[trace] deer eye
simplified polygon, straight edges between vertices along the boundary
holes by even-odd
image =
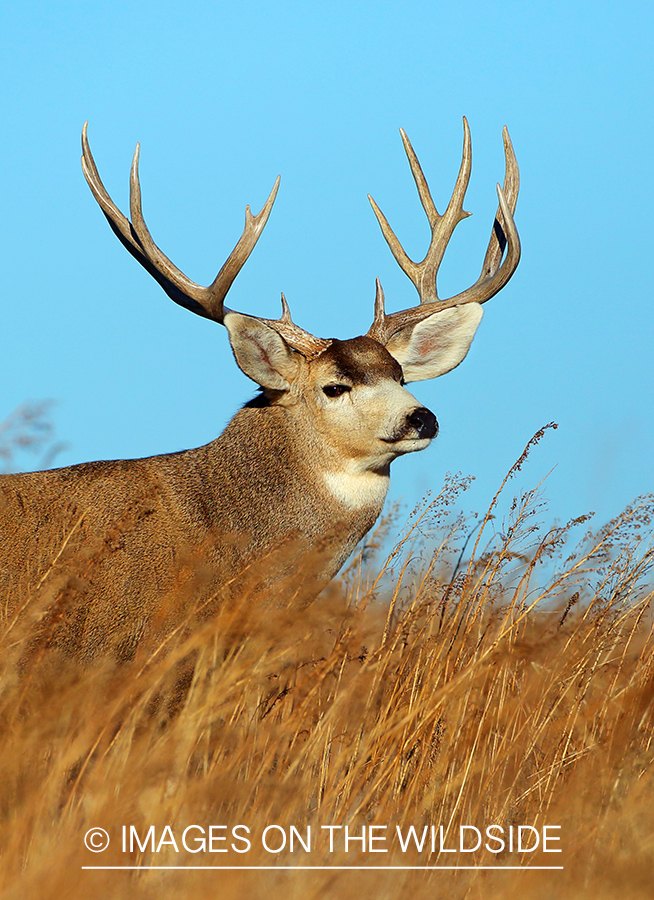
[[[347,392],[351,391],[351,387],[346,385],[338,384],[331,384],[323,387],[323,392],[327,397],[334,398],[338,397]]]

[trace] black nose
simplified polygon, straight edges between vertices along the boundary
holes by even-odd
[[[434,438],[438,432],[438,424],[435,416],[428,408],[417,408],[410,413],[407,418],[408,424],[417,430],[419,438]]]

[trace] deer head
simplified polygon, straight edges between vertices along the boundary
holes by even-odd
[[[464,117],[463,158],[453,194],[443,215],[438,213],[424,175],[406,133],[400,131],[419,196],[431,227],[431,241],[425,258],[419,264],[408,257],[376,203],[369,198],[383,234],[397,262],[416,287],[420,300],[419,305],[387,315],[381,285],[377,279],[373,323],[365,336],[343,341],[316,337],[295,324],[282,293],[282,315],[274,321],[230,310],[224,303],[229,288],[252,251],[268,219],[278,191],[279,176],[262,210],[254,216],[247,206],[243,233],[212,284],[203,288],[185,276],[155,244],[143,218],[138,168],[139,144],[134,154],[130,180],[130,221],[116,207],[102,183],[88,144],[86,123],[82,135],[82,166],[89,186],[119,240],[176,303],[197,314],[225,325],[238,366],[263,389],[263,397],[254,403],[298,409],[312,421],[312,441],[322,444],[322,453],[369,470],[384,471],[394,456],[425,447],[437,431],[436,418],[404,389],[403,383],[437,377],[453,369],[464,359],[482,317],[481,304],[496,294],[508,281],[519,263],[520,244],[513,218],[519,187],[519,172],[508,133],[504,128],[506,170],[503,189],[497,186],[499,205],[479,278],[470,288],[448,299],[438,298],[436,278],[445,249],[456,225],[469,214],[462,209],[471,170],[470,130]]]

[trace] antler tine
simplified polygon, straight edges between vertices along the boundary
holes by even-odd
[[[210,296],[211,309],[222,312],[224,299],[233,282],[254,248],[267,222],[278,192],[281,177],[277,176],[275,183],[264,205],[258,214],[253,215],[248,204],[245,210],[245,223],[243,232],[232,252],[207,290]]]
[[[452,306],[472,302],[484,303],[499,292],[506,284],[515,272],[521,256],[521,249],[519,237],[513,216],[517,203],[519,187],[519,170],[508,131],[505,126],[503,132],[505,155],[505,176],[503,189],[498,183],[497,190],[499,203],[481,273],[475,285],[449,299]],[[500,266],[505,249],[506,254]]]
[[[380,279],[376,277],[376,292],[374,304],[374,318],[373,322],[367,334],[383,343],[384,341],[384,329],[386,320],[385,309],[385,299],[383,290],[381,284]]]
[[[130,222],[114,204],[102,182],[89,145],[87,135],[88,121],[83,125],[82,138],[82,169],[91,190],[115,234],[130,253],[155,279],[175,302],[200,315],[207,316],[205,309],[199,302],[178,289],[176,285],[166,278],[147,257]]]
[[[129,221],[114,204],[105,188],[101,179],[89,146],[87,135],[88,122],[85,121],[82,132],[82,145],[83,151],[81,159],[83,172],[87,182],[95,198],[109,222],[112,228],[129,250],[142,264],[145,259],[141,248],[133,236]]]
[[[283,292],[281,296],[282,312],[281,318],[275,320],[265,319],[260,320],[271,327],[295,350],[302,354],[306,359],[311,360],[315,359],[331,346],[333,340],[319,338],[303,329],[292,321],[290,309]]]
[[[165,287],[169,283],[185,296],[198,302],[206,316],[205,304],[207,289],[197,284],[182,273],[160,249],[153,240],[143,217],[139,173],[140,143],[137,143],[132,162],[130,173],[130,205],[131,227],[146,258],[151,264],[156,272],[163,278],[158,281]]]
[[[437,273],[447,245],[458,222],[471,214],[463,210],[463,203],[471,172],[471,144],[468,123],[464,116],[464,142],[462,162],[453,193],[445,213],[441,216],[437,213],[424,175],[410,143],[402,131],[402,137],[423,207],[428,217],[432,230],[432,239],[425,259],[419,265],[408,258],[381,212],[370,197],[372,205],[384,235],[397,261],[416,287],[420,295],[420,306],[387,315],[383,312],[383,294],[378,284],[374,321],[368,334],[384,343],[405,326],[416,323],[437,312],[471,302],[482,303],[494,296],[511,278],[520,260],[520,241],[513,218],[519,189],[519,173],[516,159],[507,129],[503,130],[505,154],[505,170],[504,187],[497,186],[499,204],[480,276],[470,288],[446,300],[438,299],[436,284]]]
[[[502,191],[509,207],[512,216],[516,208],[520,182],[517,162],[508,130],[505,125],[503,129],[503,138],[505,153],[505,176]],[[487,251],[483,264],[480,277],[484,278],[494,273],[499,266],[506,244],[506,222],[501,214],[501,204],[498,209]]]
[[[450,202],[444,214],[439,215],[431,195],[428,184],[414,150],[404,130],[400,129],[402,140],[422,205],[429,222],[432,234],[429,248],[423,262],[417,263],[409,258],[380,209],[369,194],[369,199],[384,236],[397,262],[413,283],[419,294],[421,304],[434,302],[438,300],[436,284],[437,273],[447,245],[458,222],[470,215],[463,210],[463,203],[471,172],[471,144],[470,133],[467,121],[464,116],[464,142],[461,166]]]
[[[261,211],[256,215],[252,215],[250,207],[246,207],[245,225],[241,237],[211,285],[207,287],[200,286],[184,275],[160,249],[151,237],[142,213],[141,193],[138,169],[140,150],[138,143],[133,158],[130,177],[130,207],[131,223],[113,203],[101,180],[90,149],[87,136],[87,122],[82,131],[82,167],[89,186],[114,231],[126,248],[157,281],[172,300],[195,313],[221,323],[227,310],[224,306],[224,299],[235,278],[252,251],[267,221],[276,197],[280,182],[278,177],[268,198]]]
[[[427,184],[414,152],[406,136],[402,134],[405,147],[424,208],[428,216],[432,230],[432,237],[428,251],[420,267],[422,271],[418,288],[421,304],[438,301],[436,278],[445,250],[457,224],[471,214],[463,210],[463,204],[471,173],[472,156],[470,131],[466,118],[463,116],[464,139],[461,165],[450,201],[444,214],[440,217],[432,203],[434,218],[430,217],[428,208],[423,197],[423,190],[431,201]],[[415,169],[417,169],[425,185],[422,191]]]

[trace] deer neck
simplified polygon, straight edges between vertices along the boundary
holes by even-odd
[[[255,522],[264,543],[270,537],[297,529],[319,540],[329,536],[330,544],[337,534],[349,545],[358,541],[372,525],[382,509],[389,483],[388,472],[371,472],[355,460],[342,461],[326,445],[320,434],[314,433],[301,417],[282,407],[243,408],[236,414],[220,437],[206,448],[211,455],[213,490],[222,496],[216,507],[225,510],[225,494],[231,497],[230,504],[240,509],[240,518]]]
[[[304,416],[281,406],[259,408],[244,408],[238,412],[215,444],[238,446],[238,464],[255,470],[287,496],[294,495],[306,498],[307,503],[314,507],[325,504],[342,508],[343,512],[366,509],[375,511],[375,517],[381,512],[389,485],[389,466],[374,471],[368,468],[365,460],[342,458],[333,450],[320,432],[313,430]]]

